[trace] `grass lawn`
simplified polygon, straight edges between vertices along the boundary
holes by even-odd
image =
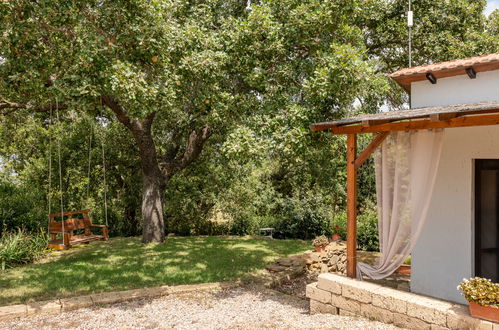
[[[164,285],[174,285],[236,280],[263,268],[267,264],[278,258],[302,252],[310,248],[309,243],[297,240],[275,240],[241,237],[171,237],[163,244],[141,244],[139,238],[114,238],[107,242],[94,242],[89,245],[79,246],[64,252],[54,252],[36,264],[0,271],[0,306],[12,304],[74,296],[96,292],[113,291]]]

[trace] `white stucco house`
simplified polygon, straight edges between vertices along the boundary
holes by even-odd
[[[348,277],[359,277],[359,273],[375,278],[382,278],[392,273],[408,254],[412,255],[411,291],[452,302],[466,303],[456,287],[465,277],[482,276],[499,283],[499,53],[403,69],[389,75],[410,94],[411,109],[360,116],[310,125],[312,130],[331,130],[333,134],[347,134],[347,210],[348,216],[347,243]],[[381,149],[377,164],[378,205],[380,218],[381,249],[384,256],[375,267],[358,265],[356,261],[356,206],[357,185],[356,170],[377,149]],[[373,134],[373,140],[365,150],[357,152],[357,134]],[[390,148],[398,151],[392,154],[384,151]],[[406,164],[398,170],[399,163]]]

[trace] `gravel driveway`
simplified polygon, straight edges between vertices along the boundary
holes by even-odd
[[[204,292],[188,293],[165,296],[157,299],[144,299],[92,308],[86,308],[55,315],[43,315],[0,323],[0,329],[55,329],[59,328],[90,329],[149,329],[164,328],[187,329],[248,329],[277,328],[364,329],[400,329],[393,326],[358,318],[330,315],[308,315],[308,301],[273,291],[253,288],[235,288],[216,292]]]

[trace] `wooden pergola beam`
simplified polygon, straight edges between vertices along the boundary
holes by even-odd
[[[430,120],[434,122],[443,121],[449,120],[449,119],[457,117],[457,114],[455,113],[440,113],[438,114],[432,114],[429,116]]]
[[[342,126],[340,127],[334,126],[326,127],[331,129],[334,134],[347,134],[370,133],[395,131],[416,130],[426,129],[447,128],[459,127],[480,126],[495,125],[499,124],[499,114],[494,114],[490,115],[478,115],[458,117],[440,121],[424,120],[406,121],[389,123],[365,127],[361,125]]]
[[[363,120],[362,122],[362,126],[366,127],[370,127],[376,125],[388,123],[394,120],[385,120],[375,119],[373,120]]]

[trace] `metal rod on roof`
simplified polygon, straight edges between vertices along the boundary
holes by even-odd
[[[411,0],[409,0],[407,16],[408,34],[408,47],[409,67],[412,67],[412,37],[413,17],[413,13],[411,7]]]

